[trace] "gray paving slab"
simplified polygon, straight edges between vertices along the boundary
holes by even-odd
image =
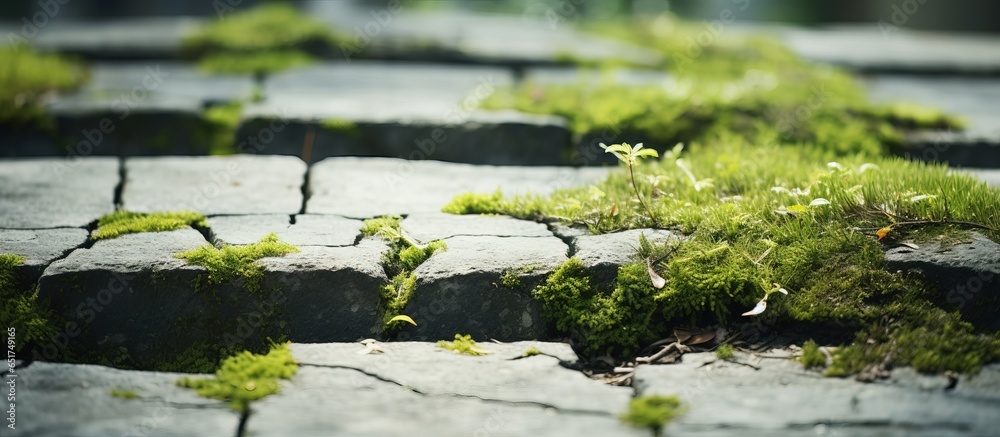
[[[293,157],[238,155],[228,156],[129,158],[125,162],[126,178],[123,194],[123,208],[130,211],[145,212],[191,210],[207,215],[234,214],[297,214],[302,206],[302,189],[306,172],[306,164]]]
[[[63,105],[81,100],[99,102],[120,112],[123,105],[114,106],[113,101],[141,103],[146,100],[187,99],[203,105],[213,103],[240,101],[250,98],[254,88],[254,81],[250,75],[226,74],[209,74],[199,70],[198,66],[194,64],[167,60],[152,60],[143,62],[99,62],[89,65],[90,79],[76,92],[67,96],[62,96],[49,105],[49,109],[58,109]],[[137,86],[143,91],[136,91],[136,96],[131,95]]]
[[[973,174],[982,179],[988,184],[995,187],[1000,187],[1000,170],[978,169],[964,169],[962,170]]]
[[[457,236],[487,236],[510,237],[549,237],[553,235],[544,224],[532,221],[515,219],[508,216],[478,215],[457,215],[442,213],[427,212],[408,215],[401,223],[402,230],[411,238],[421,243],[427,243],[434,240],[445,239]]]
[[[964,130],[949,132],[920,132],[909,135],[907,139],[909,154],[919,159],[948,162],[952,165],[975,167],[1000,167],[1000,109],[995,102],[1000,101],[1000,80],[988,78],[953,76],[938,77],[891,75],[874,75],[863,78],[872,101],[884,103],[907,102],[939,109],[949,114],[961,117],[968,123]]]
[[[428,395],[478,398],[513,403],[527,403],[561,410],[613,415],[624,410],[631,395],[631,388],[610,386],[589,378],[580,372],[563,367],[559,361],[576,362],[576,356],[567,344],[539,342],[479,343],[490,354],[479,356],[461,355],[438,347],[432,342],[393,342],[381,343],[384,353],[363,355],[356,352],[365,348],[359,344],[292,344],[292,351],[296,361],[305,367],[324,366],[358,370],[357,378],[377,377]],[[533,346],[546,354],[515,360]]]
[[[4,436],[33,436],[100,437],[112,435],[135,436],[151,435],[162,436],[222,436],[235,434],[240,417],[223,402],[199,397],[192,390],[176,387],[176,381],[185,375],[170,373],[127,371],[100,366],[36,362],[16,372],[16,425],[15,430],[5,429]],[[136,399],[122,399],[111,395],[111,390],[130,390],[140,397]]]
[[[43,271],[51,262],[66,255],[71,251],[84,244],[89,234],[85,229],[71,228],[58,228],[56,229],[24,230],[10,230],[0,229],[0,254],[15,254],[25,258],[24,263],[17,267],[21,290],[28,291],[41,275]]]
[[[45,51],[57,51],[71,53],[93,59],[167,59],[179,57],[183,37],[195,29],[203,20],[190,17],[132,17],[132,18],[102,21],[99,27],[92,22],[78,21],[62,21],[56,26],[48,26],[32,40],[32,44]]]
[[[793,435],[954,435],[958,436],[987,435],[993,432],[997,411],[998,391],[973,397],[959,391],[947,391],[930,380],[917,380],[920,376],[912,372],[896,372],[891,381],[867,384],[848,379],[822,377],[818,372],[806,371],[796,361],[777,359],[756,359],[738,352],[735,358],[760,368],[716,360],[713,353],[684,354],[681,363],[669,365],[642,365],[635,370],[634,383],[639,395],[678,395],[689,407],[687,414],[665,430],[671,435],[760,435],[777,433]],[[977,377],[962,379],[959,385],[977,385]],[[1000,368],[993,366],[984,370],[984,374],[996,374]]]
[[[559,189],[602,180],[613,168],[526,167],[514,166],[481,166],[433,161],[410,161],[397,159],[344,157],[327,159],[311,167],[309,188],[310,196],[306,209],[307,213],[340,215],[355,218],[368,218],[381,215],[437,212],[455,196],[466,192],[491,193],[502,187],[505,195],[532,193],[544,195]]]
[[[506,111],[499,112],[475,110],[478,103],[499,88],[513,84],[513,76],[509,71],[497,68],[424,64],[398,64],[381,62],[323,63],[282,73],[266,80],[264,87],[266,100],[247,106],[237,137],[269,153],[303,156],[306,135],[315,135],[308,154],[313,162],[331,156],[384,156],[414,159],[434,159],[461,162],[511,164],[558,164],[570,138],[563,118]],[[275,129],[274,119],[281,121],[280,129]],[[328,120],[335,120],[339,125],[330,127]]]
[[[119,160],[112,158],[53,158],[49,159],[18,159],[0,160],[0,229],[39,229],[61,227],[84,227],[97,220],[100,216],[114,211],[115,189],[119,182]]]
[[[651,243],[660,244],[681,238],[676,234],[667,230],[644,229],[636,229],[622,232],[596,235],[582,235],[573,237],[570,244],[572,255],[580,260],[590,271],[592,279],[601,283],[612,283],[617,276],[617,271],[620,266],[633,262],[643,262],[637,258],[636,249],[639,245],[640,235],[644,235]]]
[[[208,219],[208,226],[211,231],[214,244],[233,244],[242,245],[255,243],[270,233],[276,233],[281,241],[300,247],[305,246],[352,246],[360,237],[361,221],[330,215],[295,215],[293,225],[289,216],[281,214],[265,214],[261,215],[235,216],[216,216]]]
[[[532,339],[543,339],[549,336],[547,322],[540,315],[540,305],[531,297],[530,290],[558,266],[567,260],[567,246],[557,237],[456,236],[446,240],[448,249],[431,257],[414,271],[418,279],[418,286],[402,312],[417,320],[417,327],[406,327],[400,335],[400,339],[433,340],[452,337],[455,333],[470,334],[476,339],[484,340],[489,338],[505,341]],[[520,284],[508,287],[501,278],[505,273],[516,275]]]
[[[994,74],[1000,70],[1000,39],[996,35],[947,33],[911,30],[902,27],[894,31],[877,23],[833,26],[815,29],[787,28],[775,29],[782,41],[801,57],[812,60],[837,64],[861,71],[923,74],[924,73]]]

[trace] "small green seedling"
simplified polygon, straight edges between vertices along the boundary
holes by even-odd
[[[629,403],[629,410],[619,417],[622,421],[633,426],[652,429],[656,435],[660,435],[664,426],[684,413],[686,408],[677,396],[647,395],[632,399]]]
[[[655,223],[657,219],[656,216],[644,201],[635,182],[634,167],[639,159],[651,157],[656,158],[659,156],[657,151],[653,149],[644,149],[642,143],[639,143],[634,146],[630,146],[626,143],[614,144],[610,146],[601,143],[600,146],[607,153],[611,153],[627,166],[629,173],[631,184],[640,203]]]

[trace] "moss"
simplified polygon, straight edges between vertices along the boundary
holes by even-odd
[[[122,389],[113,389],[109,392],[111,396],[116,398],[128,400],[138,399],[140,397],[134,390]]]
[[[417,280],[414,270],[431,256],[448,248],[442,240],[436,240],[424,245],[420,245],[408,238],[403,232],[400,226],[403,217],[395,216],[383,216],[364,221],[361,230],[363,236],[382,238],[389,246],[390,250],[382,255],[383,267],[388,277],[392,278],[389,284],[382,287],[380,294],[383,312],[383,328],[387,331],[401,328],[403,324],[388,324],[389,320],[396,316],[401,315],[409,299],[416,290]]]
[[[262,238],[261,242],[240,246],[228,245],[218,248],[210,244],[185,252],[177,254],[176,257],[185,260],[190,264],[203,266],[208,270],[207,279],[207,284],[217,284],[239,278],[245,279],[247,288],[252,292],[260,291],[260,284],[263,277],[263,268],[255,261],[267,257],[277,257],[300,251],[296,247],[279,241],[277,235],[272,233]]]
[[[543,353],[541,350],[536,347],[532,346],[525,350],[521,356],[524,357],[529,357],[538,355],[542,355]]]
[[[353,138],[360,138],[361,134],[360,130],[356,123],[349,120],[339,119],[328,119],[323,121],[322,126],[324,129],[335,132],[338,132]]]
[[[102,216],[98,222],[98,227],[92,235],[93,240],[111,239],[126,234],[148,232],[160,232],[176,230],[193,226],[206,227],[206,218],[202,215],[191,211],[142,213],[126,211],[118,211]]]
[[[453,214],[494,214],[498,211],[505,210],[506,202],[500,189],[491,194],[467,193],[460,194],[442,208],[442,212]]]
[[[231,408],[241,411],[248,411],[251,402],[279,392],[281,379],[290,379],[296,372],[298,367],[293,358],[288,343],[273,346],[266,356],[245,351],[224,360],[212,378],[198,378],[184,377],[177,382],[178,386],[194,389],[200,396],[229,402]]]
[[[516,271],[507,271],[500,275],[500,285],[506,288],[511,289],[519,289],[522,285],[520,277]]]
[[[183,44],[185,51],[191,55],[202,59],[201,68],[211,72],[264,74],[307,64],[313,60],[311,53],[335,50],[336,46],[347,39],[324,24],[300,13],[293,7],[287,4],[269,3],[242,11],[232,13],[223,20],[216,20],[197,29],[185,37]]]
[[[728,344],[721,344],[716,350],[716,357],[721,360],[728,360],[733,358],[734,354],[734,349],[732,345]]]
[[[243,106],[242,102],[233,102],[225,104],[214,105],[205,109],[202,116],[206,123],[206,134],[208,145],[208,153],[212,155],[231,155],[237,153],[234,139],[236,130],[242,117]]]
[[[487,354],[487,351],[477,346],[476,342],[471,339],[471,335],[466,335],[456,334],[454,340],[450,342],[449,341],[441,340],[436,343],[438,347],[460,354],[474,356],[479,356]]]
[[[622,421],[632,426],[652,429],[657,436],[667,424],[681,416],[686,408],[677,396],[647,395],[630,399],[628,411],[619,416]]]
[[[26,46],[18,47],[0,47],[0,126],[13,130],[29,130],[33,129],[48,130],[54,129],[54,121],[41,108],[49,93],[70,91],[79,87],[89,79],[89,72],[81,63],[60,55],[38,53]]]
[[[798,359],[800,363],[802,363],[805,368],[810,369],[808,368],[822,367],[826,365],[826,355],[820,350],[818,345],[812,339],[803,344],[802,349],[802,353]]]
[[[37,287],[29,292],[21,292],[18,277],[17,268],[25,262],[26,258],[13,254],[0,254],[0,299],[5,303],[0,309],[0,318],[3,322],[4,326],[16,328],[19,348],[23,349],[27,344],[42,341],[49,338],[57,332],[51,312],[38,302],[38,292]]]

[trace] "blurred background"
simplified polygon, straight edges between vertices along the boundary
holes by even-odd
[[[694,19],[714,19],[720,10],[732,4],[747,5],[747,11],[740,14],[741,21],[779,22],[803,25],[889,21],[896,10],[913,11],[919,8],[920,14],[909,14],[905,26],[920,29],[957,31],[1000,32],[1000,2],[993,0],[855,0],[825,1],[775,0],[501,0],[493,1],[471,0],[414,0],[409,6],[431,9],[460,9],[513,14],[542,15],[550,8],[567,2],[574,6],[573,19],[600,19],[626,15],[655,13],[669,10],[683,17]],[[60,12],[53,20],[78,19],[98,19],[128,16],[213,16],[220,4],[241,7],[251,6],[268,0],[4,0],[0,10],[0,21],[15,21],[36,11],[45,3],[59,4]],[[386,0],[360,0],[375,6]],[[288,0],[299,4],[310,3],[318,0]],[[352,0],[324,0],[335,2]]]

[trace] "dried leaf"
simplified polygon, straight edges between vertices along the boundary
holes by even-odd
[[[752,316],[757,315],[763,313],[766,309],[766,295],[765,298],[761,299],[753,309],[749,311],[742,314],[744,316]]]
[[[407,322],[415,326],[417,326],[417,325],[414,320],[410,317],[406,315],[398,315],[396,316],[391,318],[387,323],[391,323],[399,321],[402,321]]]
[[[610,216],[614,217],[619,215],[620,210],[616,202],[615,204],[613,204],[610,210]]]
[[[705,343],[710,341],[714,339],[716,335],[714,331],[704,331],[694,334],[683,344],[688,345],[696,345]]]
[[[913,243],[905,242],[901,242],[903,243],[898,243],[902,246],[904,246],[915,250],[920,248],[919,247],[919,246]]]
[[[646,260],[648,273],[650,277],[653,286],[657,289],[662,289],[666,283],[665,279],[658,275],[655,271],[652,265],[651,259],[647,257]]]
[[[876,233],[878,240],[881,240],[885,238],[891,230],[891,226],[887,226],[878,230]]]
[[[362,350],[356,352],[356,354],[362,354],[360,355],[371,354],[382,353],[385,351],[381,347],[376,341],[372,340],[372,341],[365,344],[366,348]]]

